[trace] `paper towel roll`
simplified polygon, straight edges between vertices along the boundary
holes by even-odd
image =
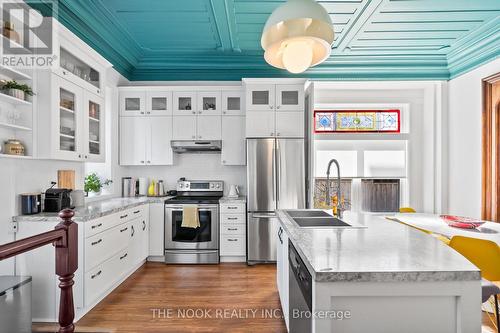
[[[148,183],[147,178],[145,178],[141,177],[140,179],[139,177],[139,195],[147,195]]]

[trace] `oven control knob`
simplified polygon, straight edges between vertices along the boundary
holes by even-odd
[[[216,188],[219,189],[220,188],[220,184],[218,183],[217,182]]]

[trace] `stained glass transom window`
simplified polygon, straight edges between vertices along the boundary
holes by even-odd
[[[385,132],[400,133],[400,110],[326,110],[324,111],[315,111],[314,115],[315,121],[315,133],[321,133],[344,132]]]

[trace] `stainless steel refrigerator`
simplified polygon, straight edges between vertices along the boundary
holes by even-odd
[[[306,194],[305,161],[304,139],[283,139],[263,138],[261,139],[247,139],[247,182],[248,186],[247,251],[247,264],[252,264],[276,261],[276,239],[277,219],[275,209],[296,209],[305,208]]]

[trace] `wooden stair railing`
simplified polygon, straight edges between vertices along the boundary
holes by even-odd
[[[78,225],[71,220],[75,213],[69,209],[60,211],[59,216],[62,220],[53,230],[9,243],[0,246],[0,261],[32,250],[51,243],[55,246],[55,260],[56,264],[55,271],[59,278],[60,297],[59,316],[59,333],[73,333],[75,327],[73,321],[75,316],[74,311],[73,292],[72,287],[74,283],[73,276],[78,267]]]

